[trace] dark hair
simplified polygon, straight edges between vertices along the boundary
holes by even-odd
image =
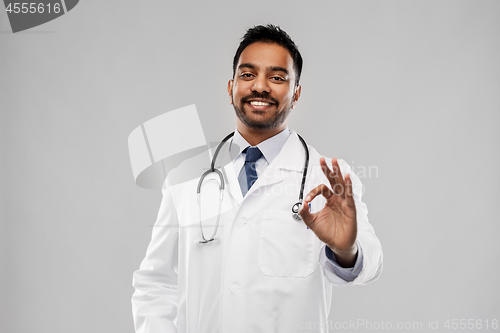
[[[298,85],[301,73],[303,61],[300,53],[296,45],[287,33],[278,26],[270,24],[265,26],[259,25],[247,30],[240,43],[233,60],[233,79],[235,74],[237,64],[241,54],[245,48],[251,44],[258,42],[270,43],[274,43],[283,47],[289,51],[294,63],[294,67],[296,74],[296,83]]]

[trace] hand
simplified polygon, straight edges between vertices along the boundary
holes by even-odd
[[[357,255],[357,247],[355,242],[357,234],[357,230],[356,209],[353,196],[352,183],[349,175],[343,178],[336,158],[332,159],[332,170],[329,169],[323,156],[320,160],[321,167],[330,184],[333,191],[324,184],[319,185],[308,194],[301,209],[300,214],[305,223],[316,235],[319,239],[323,242],[332,250],[336,257],[338,264],[343,267],[353,267],[356,261]],[[309,213],[309,204],[314,198],[321,194],[326,198],[326,203],[322,210],[316,213]]]

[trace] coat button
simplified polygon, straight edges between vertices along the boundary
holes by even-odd
[[[236,293],[239,289],[237,285],[233,285],[230,287],[230,291],[233,293]]]
[[[239,227],[243,227],[245,225],[246,221],[243,217],[242,219],[239,220],[237,224]]]

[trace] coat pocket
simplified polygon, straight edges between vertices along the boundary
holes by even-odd
[[[314,270],[315,265],[314,254],[314,243],[315,235],[302,221],[298,221],[293,218],[291,212],[276,210],[268,210],[263,212],[261,220],[259,247],[259,268],[264,275],[278,277],[305,277],[311,274]]]

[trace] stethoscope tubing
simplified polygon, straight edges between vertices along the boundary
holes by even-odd
[[[221,171],[215,168],[215,163],[219,152],[223,144],[227,142],[230,138],[234,136],[234,131],[225,137],[219,144],[213,156],[210,169],[204,172],[200,178],[197,188],[197,199],[199,210],[199,217],[202,240],[198,242],[203,244],[208,243],[216,239],[217,230],[219,225],[221,208],[222,204],[225,185],[224,184],[224,177]],[[219,175],[220,183],[220,197],[216,225],[211,237],[206,240],[203,230],[201,215],[201,187],[206,176],[213,172]],[[297,135],[305,150],[305,159],[299,196],[299,201],[292,206],[292,216],[297,220],[302,220],[299,213],[302,207],[303,195],[308,168],[309,160],[309,150],[305,141],[298,133]]]

